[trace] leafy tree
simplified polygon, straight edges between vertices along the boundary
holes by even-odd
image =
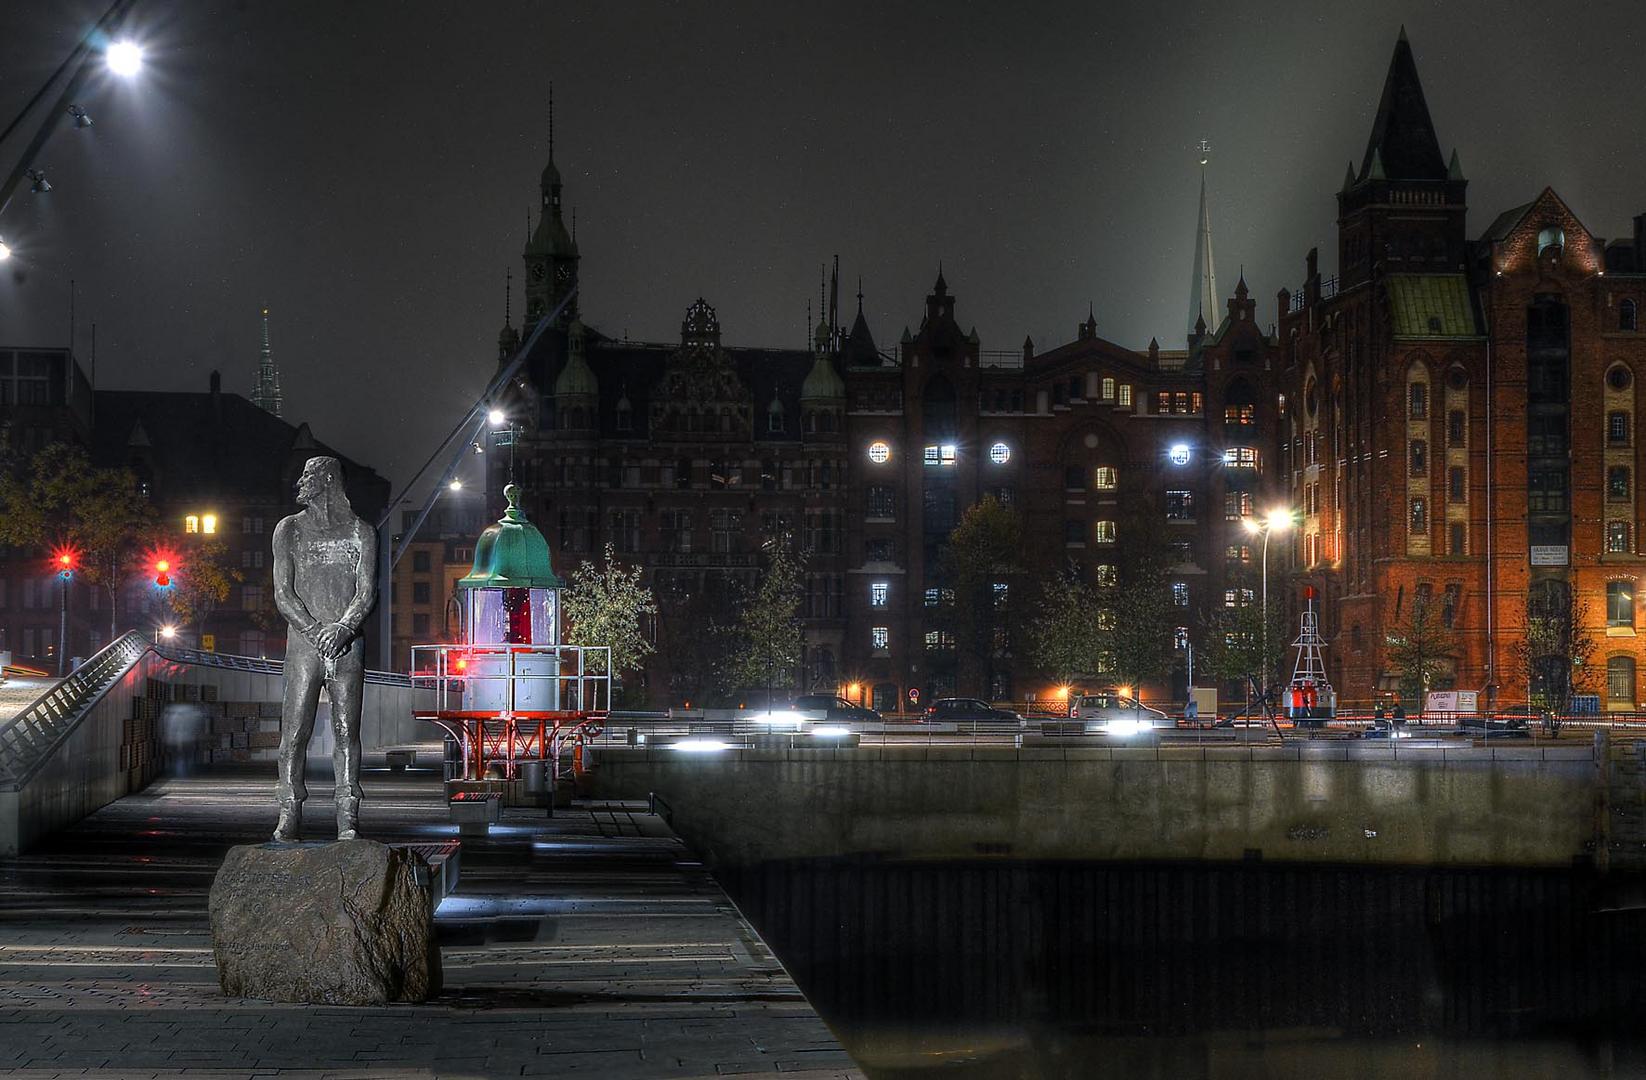
[[[570,587],[563,595],[563,616],[569,627],[566,636],[568,643],[581,647],[606,647],[610,649],[612,674],[619,677],[639,670],[655,649],[645,632],[645,619],[657,616],[658,608],[651,589],[643,583],[643,569],[639,565],[625,566],[616,560],[614,544],[607,542],[602,562],[584,562],[571,575]]]
[[[1427,592],[1419,591],[1414,595],[1405,620],[1387,633],[1385,639],[1387,662],[1400,674],[1403,697],[1416,698],[1420,708],[1425,695],[1450,668],[1458,647],[1455,635],[1443,622],[1441,608]]]
[[[1080,580],[1077,574],[1067,572],[1052,576],[1042,583],[1036,613],[1027,623],[1027,636],[1031,659],[1036,667],[1062,684],[1068,684],[1084,676],[1094,675],[1100,670],[1107,635],[1099,629],[1100,600],[1098,591]]]
[[[135,474],[128,469],[95,468],[83,448],[60,442],[38,451],[25,470],[0,472],[0,543],[29,548],[59,543],[72,547],[79,556],[79,570],[87,581],[104,589],[109,597],[110,639],[118,632],[118,594],[131,575],[136,552],[153,525],[156,516]]]
[[[804,640],[800,612],[803,596],[804,558],[793,550],[791,538],[781,537],[764,544],[765,565],[758,584],[742,605],[727,635],[729,646],[721,675],[729,690],[753,687],[792,688],[802,657]]]
[[[1600,670],[1593,661],[1600,646],[1591,628],[1589,605],[1564,586],[1534,591],[1528,599],[1523,633],[1513,646],[1519,673],[1529,689],[1533,702],[1550,710],[1556,722],[1570,710],[1573,696],[1595,691]]]
[[[983,694],[989,693],[1002,660],[1002,646],[1011,639],[1011,617],[1010,589],[1021,572],[1020,556],[1023,549],[1023,520],[1019,513],[990,495],[969,507],[950,534],[941,569],[956,592],[951,615],[954,633],[969,671],[977,673]]]
[[[1145,507],[1128,522],[1129,527],[1121,537],[1117,563],[1117,582],[1104,599],[1114,626],[1107,633],[1107,649],[1117,681],[1138,693],[1144,681],[1164,679],[1172,669],[1175,608],[1170,589],[1171,555],[1160,520],[1152,507]]]
[[[194,626],[197,635],[203,635],[207,621],[219,605],[228,599],[234,584],[244,580],[244,573],[229,563],[227,546],[220,540],[212,539],[186,545],[186,553],[180,556],[180,564],[175,570],[169,602],[174,616],[181,624]]]
[[[1195,657],[1197,672],[1206,674],[1222,683],[1239,683],[1249,695],[1254,675],[1262,683],[1264,623],[1261,605],[1255,602],[1242,606],[1213,608],[1201,618],[1205,642]],[[1282,675],[1292,635],[1286,613],[1281,605],[1271,605],[1268,623],[1269,682],[1272,686]]]

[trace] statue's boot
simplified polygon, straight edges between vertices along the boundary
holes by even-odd
[[[358,818],[360,799],[355,796],[346,796],[337,800],[337,840],[352,840],[357,838]]]
[[[294,843],[299,841],[302,801],[282,801],[279,805],[279,814],[276,828],[273,834],[273,841],[283,843]]]

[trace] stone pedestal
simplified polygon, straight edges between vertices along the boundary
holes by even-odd
[[[209,906],[214,953],[223,992],[229,996],[338,1005],[369,1005],[425,1001],[440,991],[441,972],[427,868],[417,854],[363,839],[321,844],[268,844],[233,847],[211,886]]]

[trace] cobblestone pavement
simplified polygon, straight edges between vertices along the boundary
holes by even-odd
[[[211,954],[205,901],[211,880],[228,846],[262,840],[272,826],[273,770],[242,768],[164,780],[105,809],[18,859],[0,861],[0,1076],[405,1078],[409,1077],[584,1076],[605,1078],[754,1076],[861,1077],[794,983],[706,872],[657,819],[625,806],[584,805],[548,820],[542,810],[509,810],[489,841],[463,843],[459,888],[438,910],[446,990],[430,1005],[359,1009],[284,1005],[220,996]],[[376,771],[365,775],[364,834],[391,842],[451,840],[437,774]],[[311,781],[312,834],[329,808],[329,780]]]

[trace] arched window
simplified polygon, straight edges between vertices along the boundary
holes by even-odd
[[[1540,257],[1550,248],[1564,249],[1564,231],[1558,227],[1550,226],[1539,231],[1538,238],[1537,250]]]
[[[1633,710],[1636,700],[1636,667],[1634,659],[1628,656],[1613,656],[1607,660],[1607,694],[1608,702],[1624,705]]]
[[[1638,304],[1632,299],[1625,299],[1619,305],[1619,329],[1623,331],[1634,331],[1638,329]]]

